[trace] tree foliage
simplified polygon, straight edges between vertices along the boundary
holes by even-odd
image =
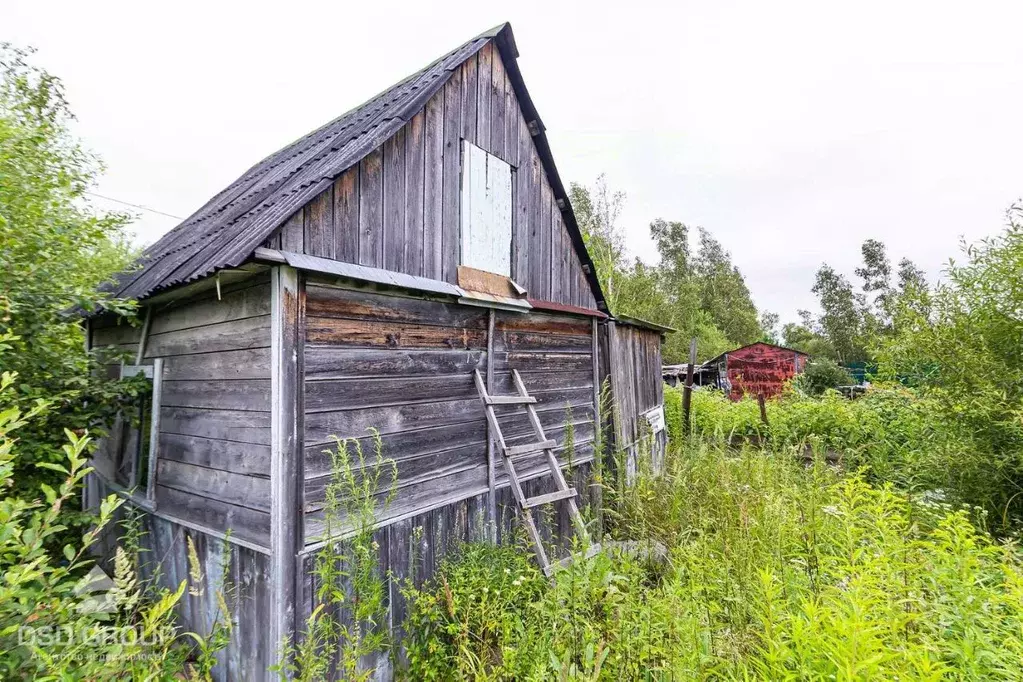
[[[603,175],[590,188],[573,183],[570,193],[573,206],[611,311],[671,326],[679,330],[667,339],[663,354],[665,362],[682,362],[688,355],[689,338],[697,337],[700,358],[708,358],[734,347],[758,340],[764,333],[749,290],[742,275],[723,246],[706,229],[698,228],[695,249],[689,225],[657,218],[648,226],[660,257],[658,265],[649,265],[638,259],[630,260],[625,250],[623,229],[618,222],[625,199],[624,193],[610,190]]]
[[[26,406],[43,397],[52,407],[21,431],[21,456],[14,484],[23,490],[34,490],[41,479],[57,485],[52,473],[42,473],[33,465],[59,457],[65,428],[76,429],[103,421],[117,405],[118,389],[94,378],[85,350],[81,326],[72,311],[108,307],[124,311],[128,308],[101,291],[102,285],[128,264],[131,255],[124,234],[127,215],[93,211],[87,200],[87,192],[102,167],[95,158],[83,149],[68,130],[72,117],[60,80],[29,63],[29,52],[0,44],[0,278],[0,335],[6,337],[5,369],[17,374],[16,395]]]

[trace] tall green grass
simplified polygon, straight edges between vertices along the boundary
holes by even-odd
[[[818,459],[808,467],[794,453],[800,450],[733,449],[694,440],[692,446],[672,448],[664,475],[642,474],[629,490],[617,491],[618,509],[610,533],[621,538],[656,540],[668,547],[667,561],[659,564],[641,556],[610,552],[573,565],[548,584],[521,549],[467,546],[458,560],[444,564],[435,581],[410,593],[407,679],[511,680],[754,679],[1023,679],[1023,564],[1016,546],[997,543],[973,525],[966,514],[930,500],[917,501],[888,485],[873,486],[860,475],[844,473]]]

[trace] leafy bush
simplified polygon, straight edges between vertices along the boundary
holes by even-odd
[[[669,548],[667,564],[656,570],[640,556],[606,552],[558,573],[553,585],[543,580],[522,551],[470,545],[458,560],[444,564],[434,582],[410,594],[407,678],[412,679],[869,679],[1023,679],[1018,662],[1023,654],[1023,563],[1016,547],[997,545],[973,526],[965,513],[927,502],[917,502],[889,487],[874,488],[858,476],[845,477],[821,463],[806,469],[794,458],[747,449],[737,453],[702,444],[672,454],[666,476],[640,478],[616,527],[618,534],[659,540]]]
[[[849,372],[840,366],[833,360],[826,358],[816,358],[807,362],[803,372],[797,376],[793,383],[799,389],[810,395],[817,396],[822,394],[827,390],[850,385],[855,383]]]
[[[4,369],[18,375],[10,396],[26,411],[42,398],[51,406],[22,427],[13,485],[18,494],[35,495],[41,482],[56,488],[61,479],[53,469],[38,469],[35,463],[59,464],[65,429],[92,428],[110,422],[132,390],[92,372],[96,365],[86,354],[80,320],[68,313],[72,310],[105,307],[129,313],[129,304],[114,300],[100,289],[131,261],[124,230],[127,215],[99,213],[89,207],[87,192],[101,168],[97,160],[83,149],[68,129],[72,116],[59,79],[27,63],[30,55],[0,42],[0,273],[0,334],[9,350],[4,357]],[[80,512],[64,508],[61,521],[77,534],[86,523]],[[59,533],[53,537],[54,552],[73,537],[73,533]]]
[[[0,500],[0,655],[0,678],[49,680],[98,679],[172,680],[187,672],[189,679],[209,679],[216,652],[225,646],[230,622],[222,619],[207,637],[179,633],[174,624],[173,608],[183,596],[188,585],[184,580],[175,591],[154,589],[138,580],[136,561],[130,548],[117,548],[109,608],[96,608],[82,582],[92,562],[88,553],[111,524],[122,501],[112,495],[102,502],[97,522],[75,542],[62,545],[60,561],[53,558],[47,547],[67,530],[60,521],[63,507],[74,501],[76,488],[91,470],[87,465],[88,436],[67,431],[62,464],[48,459],[43,465],[61,477],[57,488],[41,483],[42,499],[7,496]],[[0,379],[0,487],[10,493],[19,456],[14,435],[49,407],[41,401],[25,414],[10,402],[17,378],[5,372]],[[197,564],[192,564],[193,587],[203,582]],[[228,610],[222,598],[220,616]]]

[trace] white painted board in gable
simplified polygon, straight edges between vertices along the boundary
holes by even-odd
[[[484,271],[510,276],[512,221],[512,174],[510,165],[467,141],[463,141],[463,149],[461,227],[461,264]]]

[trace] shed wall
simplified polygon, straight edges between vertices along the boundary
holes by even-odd
[[[270,432],[269,317],[270,297],[268,280],[263,275],[222,290],[219,299],[215,292],[153,310],[143,362],[150,365],[155,358],[164,358],[163,382],[155,504],[161,512],[221,531],[230,528],[236,536],[266,547],[269,536],[269,452]],[[100,323],[92,329],[90,342],[93,347],[113,344],[134,354],[141,337],[141,328]],[[100,443],[94,456],[97,472],[111,483],[125,484],[109,475],[112,442],[108,439]]]
[[[331,186],[293,216],[269,242],[268,246],[456,283],[460,249],[461,140],[466,139],[514,167],[513,184],[511,275],[533,298],[594,309],[597,305],[567,230],[498,51],[490,43],[465,62],[440,91],[402,129],[354,167],[341,174]]]
[[[313,542],[322,532],[324,490],[331,478],[330,450],[335,438],[357,438],[364,454],[373,455],[374,441],[370,428],[380,432],[383,456],[394,460],[398,469],[394,500],[380,511],[379,522],[387,521],[489,491],[486,418],[473,381],[474,369],[486,376],[491,351],[495,361],[493,392],[512,393],[511,369],[518,369],[530,392],[538,398],[537,410],[548,436],[562,443],[569,423],[574,431],[574,461],[592,459],[594,400],[594,375],[590,318],[540,313],[495,312],[494,337],[489,339],[489,309],[434,300],[344,288],[316,278],[306,282],[304,407],[305,411],[304,502],[306,538]],[[514,407],[500,407],[507,440],[514,445],[533,438],[524,411],[510,417]],[[527,478],[547,470],[540,456],[525,460],[518,470]],[[498,485],[507,485],[503,467],[498,460],[495,471]],[[569,455],[560,447],[557,454],[564,460]]]

